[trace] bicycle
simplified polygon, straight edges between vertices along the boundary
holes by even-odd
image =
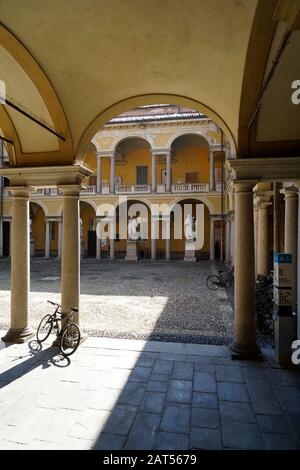
[[[231,286],[234,281],[234,269],[233,266],[230,270],[226,271],[222,271],[222,270],[218,271],[220,275],[214,275],[208,276],[206,280],[206,284],[209,290],[217,290],[221,287],[226,287],[227,285]]]
[[[80,344],[81,336],[79,326],[73,322],[73,313],[78,313],[78,308],[71,308],[70,313],[64,314],[61,310],[61,305],[48,300],[47,302],[56,307],[54,313],[45,315],[40,322],[37,331],[37,341],[40,343],[44,342],[49,336],[52,330],[55,329],[57,335],[58,343],[61,352],[64,357],[69,356],[75,352]]]

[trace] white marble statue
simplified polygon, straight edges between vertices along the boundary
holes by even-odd
[[[190,214],[188,214],[184,222],[185,228],[185,236],[186,240],[192,240],[193,238],[193,220]]]
[[[136,218],[134,218],[130,217],[128,223],[128,239],[134,241],[138,239],[139,238],[139,234],[137,231],[138,222]]]

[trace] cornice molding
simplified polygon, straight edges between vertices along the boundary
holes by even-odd
[[[229,168],[233,173],[234,179],[245,180],[243,179],[262,181],[291,181],[300,180],[300,157],[280,157],[276,158],[239,158],[228,160]]]
[[[0,176],[6,176],[10,181],[10,186],[21,187],[22,186],[28,186],[35,189],[48,187],[46,188],[56,187],[59,185],[80,185],[83,178],[90,176],[93,172],[89,169],[80,165],[72,165],[68,166],[37,167],[26,167],[18,168],[20,167],[0,168]],[[11,191],[11,187],[6,188]]]

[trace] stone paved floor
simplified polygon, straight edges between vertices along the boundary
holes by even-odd
[[[101,336],[158,340],[220,344],[227,344],[231,342],[233,326],[233,312],[225,290],[214,292],[208,290],[205,283],[206,277],[216,271],[217,265],[208,261],[188,264],[181,261],[167,262],[162,261],[154,262],[149,261],[133,263],[123,261],[100,261],[93,259],[83,259],[81,263],[81,327],[90,334]],[[52,311],[52,307],[46,302],[48,298],[60,303],[60,262],[54,259],[31,259],[31,270],[30,323],[35,328],[44,314]],[[9,264],[8,259],[0,259],[0,328],[7,329],[10,307]]]
[[[22,345],[12,345],[7,347],[1,342],[0,358],[0,449],[164,449],[300,449],[300,371],[281,369],[273,362],[270,350],[266,350],[264,362],[231,361],[227,346],[221,346],[97,338],[88,339],[68,361],[59,357],[55,348],[50,347],[50,342],[40,351],[35,341]]]

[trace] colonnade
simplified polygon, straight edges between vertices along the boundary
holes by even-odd
[[[165,188],[166,192],[171,192],[172,184],[172,155],[171,148],[165,149],[151,149],[151,182],[152,180],[151,189],[152,193],[157,193],[157,181],[156,174],[157,158],[160,156],[164,156],[166,161],[166,181]],[[115,151],[99,151],[96,155],[97,162],[96,191],[97,194],[103,194],[102,177],[102,165],[101,163],[103,158],[110,158],[110,180],[109,193],[114,194],[115,192],[115,176],[116,172],[115,168],[116,164],[116,158]],[[210,168],[210,174],[209,191],[216,191],[215,172],[215,152],[220,150],[220,145],[210,146],[209,152]]]
[[[225,222],[226,243],[225,254],[227,260],[232,257],[233,232],[234,234],[235,299],[235,337],[231,347],[233,354],[244,357],[257,355],[259,351],[256,342],[255,311],[255,263],[259,274],[267,273],[269,244],[266,240],[266,233],[270,233],[268,226],[269,220],[268,213],[273,195],[259,191],[253,193],[257,180],[237,180],[233,182],[235,198],[234,213],[228,213]],[[11,238],[12,242],[11,261],[11,326],[4,340],[15,342],[22,342],[33,333],[29,325],[28,298],[29,294],[29,200],[32,189],[29,179],[28,186],[18,186],[13,184],[10,188],[12,196],[12,225]],[[63,217],[61,223],[62,230],[61,273],[61,295],[63,311],[67,311],[72,307],[79,307],[80,285],[80,241],[79,210],[80,184],[77,177],[74,183],[57,185],[63,194]],[[296,300],[296,277],[298,281],[298,306],[299,304],[299,269],[300,233],[299,212],[300,186],[291,185],[283,188],[285,204],[285,250],[291,253],[298,262],[294,264],[294,274],[295,284],[294,295]],[[152,236],[151,247],[151,258],[156,259],[156,239]],[[166,239],[166,259],[170,258],[170,242]],[[110,244],[110,256],[114,257],[114,243]],[[101,255],[101,247],[97,246],[97,257]],[[215,220],[211,217],[211,223],[213,228]],[[214,241],[211,236],[211,248]],[[51,221],[46,219],[46,226]],[[46,240],[50,239],[46,232]]]

